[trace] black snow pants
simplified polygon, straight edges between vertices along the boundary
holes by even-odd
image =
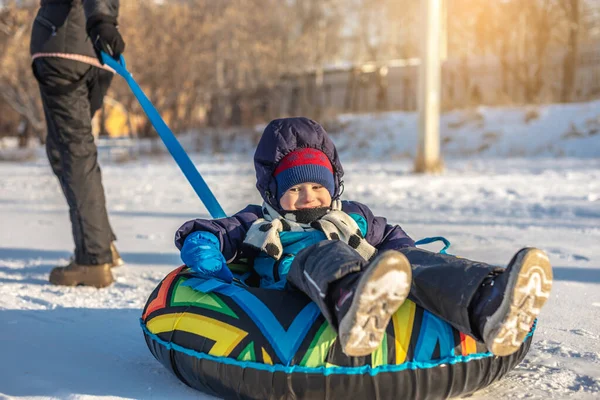
[[[469,304],[486,276],[500,268],[458,257],[436,253],[416,248],[402,248],[397,250],[404,254],[412,265],[412,283],[409,298],[419,306],[445,320],[456,329],[470,336],[478,337],[471,327],[469,316]],[[353,249],[342,241],[322,241],[300,251],[294,259],[287,277],[288,283],[310,297],[318,306],[329,323],[337,329],[336,318],[333,318],[333,302],[329,294],[330,285],[350,273],[362,272],[369,264]]]
[[[33,64],[33,72],[39,84],[47,126],[46,150],[50,165],[60,184],[69,207],[73,236],[75,244],[75,261],[80,264],[93,265],[112,262],[110,244],[116,238],[109,223],[100,169],[97,158],[97,150],[92,133],[91,119],[96,111],[101,107],[103,98],[107,91],[112,79],[112,73],[77,61],[58,58],[37,58]]]

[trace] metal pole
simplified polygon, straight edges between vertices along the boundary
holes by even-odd
[[[421,62],[419,68],[418,104],[419,112],[419,136],[417,152],[415,163],[415,173],[440,173],[443,169],[443,162],[440,156],[440,147],[439,130],[441,89],[441,62],[440,57],[442,33],[441,29],[442,17],[442,0],[421,0],[421,21],[422,25]]]

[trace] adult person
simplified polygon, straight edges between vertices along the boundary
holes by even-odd
[[[100,55],[101,50],[118,60],[124,49],[125,45],[117,26],[119,0],[42,0],[33,25],[30,45],[33,72],[39,85],[47,126],[46,149],[51,168],[58,179],[69,207],[75,250],[73,260],[67,265],[54,268],[50,274],[49,281],[57,285],[106,287],[114,281],[111,268],[123,263],[114,245],[116,238],[109,222],[101,173],[97,158],[97,150],[92,133],[92,117],[101,106],[114,74],[104,67]]]

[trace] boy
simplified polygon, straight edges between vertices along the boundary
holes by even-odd
[[[552,272],[547,256],[538,249],[528,248],[520,250],[505,269],[416,248],[412,239],[398,226],[389,225],[384,217],[375,217],[367,206],[353,201],[340,201],[343,170],[335,147],[320,124],[306,118],[285,118],[272,121],[265,129],[254,156],[258,190],[265,201],[262,206],[250,205],[231,217],[215,220],[195,220],[185,223],[176,234],[175,241],[185,264],[200,274],[232,282],[232,275],[226,263],[242,258],[252,258],[255,270],[261,278],[261,287],[282,290],[300,290],[312,299],[338,334],[343,351],[350,356],[368,355],[378,347],[391,317],[408,296],[418,305],[439,316],[460,331],[484,342],[490,351],[497,355],[508,355],[518,350],[551,290]]]

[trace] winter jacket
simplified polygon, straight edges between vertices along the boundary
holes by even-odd
[[[282,288],[285,283],[285,278],[295,255],[302,249],[310,245],[326,239],[322,232],[315,230],[304,232],[281,232],[280,237],[283,247],[283,256],[277,261],[265,254],[259,254],[243,244],[248,229],[257,219],[263,217],[263,212],[260,206],[250,205],[231,217],[213,220],[196,219],[185,223],[175,234],[175,244],[180,250],[188,234],[195,231],[206,231],[215,235],[220,241],[221,251],[228,263],[241,258],[254,258],[254,268],[261,278],[261,287]],[[264,200],[277,210],[282,210],[274,197],[277,192],[277,184],[272,174],[279,161],[287,154],[299,148],[309,147],[321,150],[327,155],[334,169],[335,186],[334,199],[339,197],[341,190],[343,171],[335,146],[321,126],[317,123],[306,118],[287,118],[273,121],[266,128],[257,147],[254,158],[257,180],[257,188]],[[398,249],[404,247],[414,247],[414,242],[399,226],[387,224],[386,218],[376,217],[366,205],[352,201],[342,201],[342,210],[350,215],[357,223],[366,241],[379,250]]]
[[[90,18],[96,16],[103,16],[113,18],[117,21],[119,9],[119,0],[41,0],[41,5],[33,24],[30,45],[31,56],[37,53],[57,53],[81,55],[97,58],[95,52],[86,32],[86,21]]]
[[[219,239],[221,246],[221,251],[228,263],[243,258],[254,259],[254,268],[261,278],[261,287],[282,289],[285,283],[285,279],[295,255],[302,249],[327,238],[322,232],[315,230],[304,232],[281,232],[280,237],[283,247],[283,254],[279,260],[275,260],[264,253],[257,254],[255,250],[243,245],[245,235],[253,222],[262,217],[262,211],[260,206],[250,205],[231,217],[213,220],[197,219],[185,223],[176,233],[175,242],[178,249],[182,247],[186,237],[193,231],[206,231],[212,233]],[[405,247],[414,247],[414,241],[402,230],[400,226],[387,224],[386,218],[380,217],[375,217],[369,208],[363,204],[351,201],[342,201],[342,210],[350,215],[357,223],[365,239],[373,246],[379,250],[397,249]]]

